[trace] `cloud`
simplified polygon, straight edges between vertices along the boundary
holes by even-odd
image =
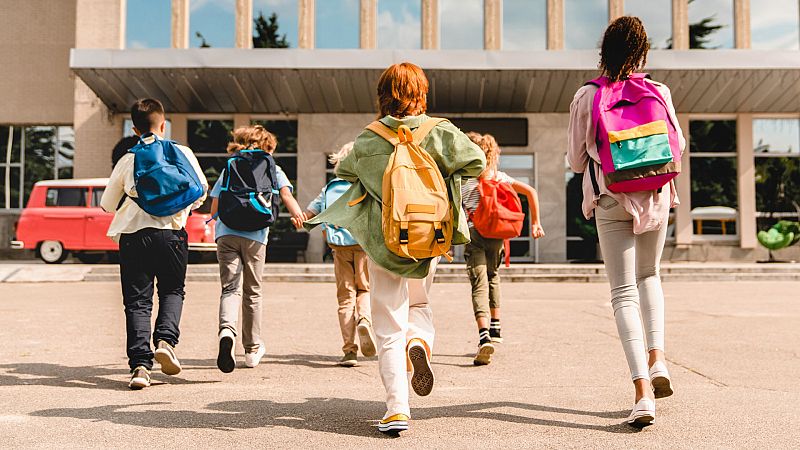
[[[569,49],[594,48],[598,46],[603,31],[607,25],[608,13],[608,2],[605,0],[565,0],[565,47]]]
[[[210,6],[232,12],[235,12],[235,0],[190,0],[190,12],[195,12],[204,8]]]
[[[482,0],[440,0],[439,6],[440,20],[440,41],[442,49],[483,49],[483,30],[484,13]]]
[[[385,10],[379,11],[384,2],[379,2],[378,26],[378,34],[377,39],[379,48],[400,49],[412,49],[421,47],[421,19],[419,10],[412,14],[412,12],[407,2],[400,3],[394,1]]]
[[[146,42],[139,40],[130,40],[127,45],[128,50],[129,49],[146,49],[151,47]]]

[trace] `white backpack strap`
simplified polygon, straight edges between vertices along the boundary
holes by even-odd
[[[400,141],[396,133],[390,128],[379,121],[374,121],[365,128],[375,133],[386,140],[394,146],[398,145]]]

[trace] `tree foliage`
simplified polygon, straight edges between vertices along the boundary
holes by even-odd
[[[289,43],[285,34],[281,35],[278,34],[279,27],[277,14],[273,12],[268,18],[264,17],[263,12],[259,11],[258,17],[254,19],[254,25],[253,48],[289,48]]]

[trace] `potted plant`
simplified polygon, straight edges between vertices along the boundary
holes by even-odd
[[[768,250],[768,263],[781,262],[775,259],[773,252],[793,245],[800,241],[800,223],[786,220],[781,220],[767,230],[758,231],[757,238],[760,244]]]

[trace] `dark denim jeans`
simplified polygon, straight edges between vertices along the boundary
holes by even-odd
[[[132,234],[122,234],[120,241],[120,266],[121,280],[126,319],[127,339],[127,354],[131,370],[140,365],[151,369],[154,354],[150,344],[151,316],[153,307],[154,279],[157,280],[157,288],[159,303],[153,338],[154,343],[163,340],[173,346],[179,342],[179,325],[185,294],[184,287],[188,257],[188,236],[185,230],[163,230],[147,228]]]

